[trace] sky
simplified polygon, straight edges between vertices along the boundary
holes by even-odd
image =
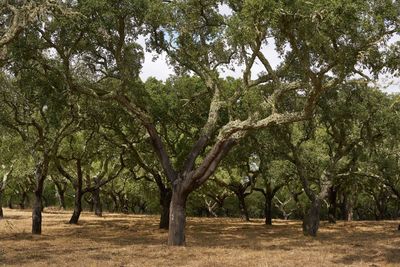
[[[174,74],[173,69],[169,66],[166,54],[164,53],[160,55],[154,52],[152,53],[146,52],[143,66],[140,77],[145,80],[150,77],[154,77],[160,80],[164,81],[169,78],[169,76]],[[400,78],[394,78],[389,75],[382,75],[379,80],[379,84],[383,91],[390,93],[400,92]],[[277,53],[274,48],[274,44],[270,44],[262,49],[265,55],[268,55],[271,62],[272,67],[276,67],[281,61]],[[226,69],[222,70],[221,76],[224,77],[231,76],[236,78],[241,77],[242,69],[243,68],[237,67],[235,71],[228,70]],[[259,60],[252,69],[252,78],[256,78],[258,73],[264,70]],[[145,46],[145,40],[143,36],[138,40],[141,45]]]
[[[172,68],[168,65],[167,55],[164,53],[160,55],[153,53],[146,52],[143,66],[140,77],[144,80],[150,77],[154,77],[160,80],[165,81],[168,77],[174,73]],[[400,77],[397,78],[387,75],[379,78],[379,87],[381,87],[383,91],[390,93],[400,92]],[[277,52],[272,38],[267,46],[262,47],[262,51],[268,58],[273,68],[279,65],[281,61]],[[221,76],[224,77],[231,76],[237,78],[241,77],[243,68],[237,66],[235,71],[228,70],[226,69],[222,70]],[[265,70],[260,62],[256,61],[252,69],[252,77],[253,79],[258,77],[258,73]],[[225,5],[220,5],[219,12],[223,15],[231,15],[231,10]],[[145,37],[141,36],[138,41],[145,48]],[[389,43],[400,41],[398,35],[395,39],[390,41]]]

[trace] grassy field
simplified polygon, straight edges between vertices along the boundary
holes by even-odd
[[[332,226],[323,221],[318,237],[313,239],[302,235],[300,222],[276,220],[271,228],[263,225],[261,220],[254,220],[248,224],[237,219],[216,218],[189,218],[187,225],[187,247],[173,248],[166,246],[167,232],[157,228],[158,218],[154,216],[107,214],[102,218],[98,218],[88,213],[83,213],[79,225],[70,225],[66,223],[70,216],[70,212],[45,211],[43,215],[43,236],[30,235],[31,219],[30,211],[4,209],[6,218],[0,221],[0,265],[33,266],[205,266],[330,266],[400,266],[400,232],[396,230],[398,221],[366,222],[340,222]]]

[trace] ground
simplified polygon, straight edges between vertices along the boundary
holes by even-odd
[[[0,220],[0,265],[12,266],[155,266],[269,266],[400,266],[400,232],[396,229],[400,221],[340,222],[333,226],[323,221],[317,239],[302,236],[300,221],[292,221],[275,220],[272,226],[264,226],[262,220],[254,220],[250,222],[243,222],[239,219],[223,218],[189,218],[187,224],[187,247],[176,248],[166,246],[167,232],[158,228],[158,216],[107,214],[101,218],[88,213],[82,213],[79,225],[71,225],[67,224],[71,212],[48,210],[43,213],[43,233],[40,237],[31,235],[31,214],[29,210],[16,210],[4,209],[5,219]]]

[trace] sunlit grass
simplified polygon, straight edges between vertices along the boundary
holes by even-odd
[[[398,221],[368,222],[342,222],[332,225],[323,222],[318,237],[314,239],[302,235],[300,222],[276,220],[273,226],[264,226],[262,220],[257,220],[247,223],[238,219],[216,218],[189,218],[187,225],[187,247],[181,248],[166,247],[167,232],[158,228],[158,216],[107,214],[101,219],[88,213],[83,213],[79,225],[71,225],[67,224],[71,212],[48,211],[43,213],[43,236],[34,236],[30,234],[31,226],[30,210],[23,211],[5,209],[5,219],[0,221],[0,265],[35,266],[53,265],[58,266],[246,266],[332,266],[336,265],[353,266],[400,266],[400,233],[397,229]]]

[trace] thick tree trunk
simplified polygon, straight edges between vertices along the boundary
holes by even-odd
[[[320,218],[320,212],[321,202],[318,198],[313,201],[312,201],[311,205],[304,218],[302,228],[303,226],[303,231],[304,235],[314,236],[315,237],[319,228]]]
[[[266,196],[265,199],[265,208],[264,212],[265,218],[265,224],[268,225],[272,225],[272,197]]]
[[[186,214],[186,202],[187,196],[181,193],[179,189],[173,190],[172,197],[170,207],[169,231],[168,240],[168,245],[175,246],[185,246],[185,236]],[[175,186],[178,187],[180,186]]]
[[[239,208],[241,213],[242,218],[246,221],[250,221],[250,220],[247,207],[244,196],[240,194],[236,194],[236,195],[238,199],[239,204]]]
[[[169,229],[169,220],[170,208],[172,196],[172,190],[168,188],[167,189],[160,191],[160,203],[161,213],[159,227],[161,229]]]
[[[92,199],[94,211],[95,215],[101,217],[102,215],[102,205],[100,195],[100,189],[98,188],[92,192]]]
[[[336,223],[336,219],[337,201],[337,191],[335,187],[333,185],[329,190],[329,196],[328,194],[329,200],[328,219],[329,223]]]

